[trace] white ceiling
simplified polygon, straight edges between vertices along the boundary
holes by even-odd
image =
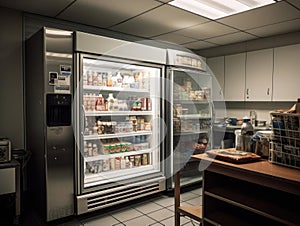
[[[214,21],[166,4],[171,0],[41,0],[0,0],[0,6],[40,15],[97,27],[123,33],[129,35],[137,36],[140,38],[160,40],[182,45],[193,50],[197,50],[266,37],[298,31],[300,31],[300,0],[283,0],[274,4],[249,11]]]

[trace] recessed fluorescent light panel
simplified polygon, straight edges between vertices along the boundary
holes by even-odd
[[[168,3],[169,4],[177,7],[191,12],[211,19],[218,19],[242,12],[244,12],[256,8],[275,3],[278,1],[276,0],[174,0]]]

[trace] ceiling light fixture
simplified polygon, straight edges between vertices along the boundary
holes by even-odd
[[[211,19],[219,19],[228,16],[247,11],[256,8],[275,3],[279,0],[174,0],[168,3],[168,4],[172,5],[176,7],[180,8]]]

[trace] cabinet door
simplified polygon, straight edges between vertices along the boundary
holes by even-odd
[[[215,57],[207,59],[207,64],[211,70],[214,76],[213,78],[212,85],[212,95],[213,101],[223,101],[224,99],[223,92],[224,94],[224,84],[225,74],[224,56],[219,56],[221,57]]]
[[[300,44],[296,44],[298,45],[293,45],[275,48],[274,49],[274,69],[273,92],[273,101],[296,101],[300,96],[300,64],[299,60],[300,54]]]
[[[246,94],[245,92],[246,101],[271,101],[272,93],[272,85],[273,63],[273,49],[266,49],[257,51],[247,52],[246,63]]]
[[[244,53],[239,53],[241,54],[237,54],[225,56],[225,87],[224,91],[225,95],[225,100],[228,101],[244,101],[245,87],[245,64],[246,54]]]

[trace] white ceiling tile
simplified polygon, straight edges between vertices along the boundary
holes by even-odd
[[[295,19],[297,20],[293,20],[275,24],[270,25],[257,28],[253,29],[247,30],[247,32],[255,35],[260,37],[264,37],[282,34],[300,30],[300,19]]]
[[[66,10],[59,15],[58,18],[68,20],[100,27],[106,28],[121,22],[158,6],[162,4],[154,0],[138,0],[140,1],[132,0],[121,1],[119,0],[78,0]]]
[[[210,48],[218,45],[211,43],[210,43],[203,41],[195,41],[197,42],[186,43],[188,44],[183,44],[184,47],[194,50],[204,49],[206,48]]]
[[[206,39],[212,37],[223,35],[230,33],[233,33],[239,31],[237,30],[221,24],[216,22],[211,21],[213,22],[210,22],[191,27],[177,31],[176,33],[193,38],[200,40]]]
[[[171,0],[155,0],[157,1],[167,3],[173,1]]]
[[[258,37],[242,32],[236,32],[236,33],[224,35],[224,36],[215,37],[215,38],[206,39],[206,41],[220,45],[223,45],[235,43],[249,40],[257,38]]]
[[[300,10],[300,1],[298,0],[286,0],[286,2],[288,2],[292,4],[294,6],[299,8]]]
[[[157,8],[137,17],[127,21],[123,23],[112,27],[113,30],[145,37],[151,37],[156,36],[176,30],[206,22],[208,20],[204,18],[172,6],[166,5]]]
[[[234,27],[238,29],[245,30],[259,27],[272,24],[281,22],[294,19],[300,18],[300,11],[294,7],[285,2],[281,1],[274,4],[255,9],[242,13],[231,16],[217,20],[220,22],[227,25]]]
[[[31,13],[48,16],[54,17],[55,16],[62,10],[70,4],[73,0],[43,0],[40,2],[35,1],[37,0],[0,0],[0,6]]]
[[[177,34],[171,33],[167,33],[169,34],[166,34],[154,37],[153,39],[158,40],[165,41],[178,44],[181,44],[194,41],[198,41],[192,38]]]

